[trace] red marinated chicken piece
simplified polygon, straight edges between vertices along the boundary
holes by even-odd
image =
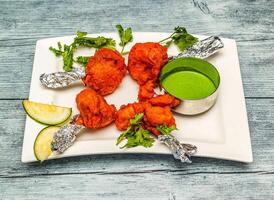
[[[161,134],[157,129],[156,127],[161,125],[165,125],[168,127],[175,125],[175,120],[172,113],[170,109],[171,108],[167,106],[163,107],[157,106],[152,106],[149,104],[147,104],[145,110],[144,120],[145,128],[150,131],[155,135],[157,136]]]
[[[116,88],[118,87],[126,73],[126,66],[124,60],[122,56],[118,51],[107,48],[102,48],[96,51],[95,55],[90,58],[86,67],[86,77],[82,80],[86,85],[92,88],[101,95],[107,95],[113,93]]]
[[[156,127],[160,125],[165,125],[169,127],[175,124],[175,120],[170,109],[170,107],[166,106],[164,107],[147,105],[145,108],[144,119],[145,122],[149,125]]]
[[[142,113],[144,112],[144,108],[142,104],[143,103],[131,103],[133,104],[122,105],[120,109],[118,111],[116,115],[116,118],[115,123],[116,127],[120,130],[126,130],[130,125],[130,119],[132,119],[134,118],[136,114]]]
[[[76,101],[78,110],[80,111],[80,115],[76,118],[76,123],[79,124],[83,125],[88,128],[95,129],[104,127],[110,124],[115,120],[116,110],[115,106],[113,105],[109,105],[104,98],[91,89],[83,89],[76,97]]]
[[[151,99],[154,95],[154,86],[155,88],[154,84],[155,85],[153,81],[151,80],[148,81],[143,85],[140,86],[139,89],[138,97],[139,101],[145,101]]]
[[[162,106],[160,107],[166,106],[173,107],[171,108],[178,106],[181,102],[180,100],[168,94],[163,94],[165,95],[159,95],[148,100],[149,103],[154,106]]]
[[[154,83],[157,80],[161,69],[168,60],[167,49],[167,48],[159,44],[159,43],[148,42],[146,43],[136,43],[132,48],[130,51],[129,55],[128,68],[129,72],[133,79],[137,81],[139,85],[143,85],[144,84],[151,79]]]
[[[130,119],[134,118],[136,114],[143,113],[144,117],[142,121],[142,126],[146,129],[150,131],[155,135],[159,135],[161,133],[155,128],[160,125],[165,125],[169,127],[175,125],[175,120],[173,116],[169,106],[162,107],[158,106],[152,106],[151,104],[147,103],[132,103],[134,104],[123,105],[118,111],[116,115],[115,126],[120,130],[126,130],[130,125]]]

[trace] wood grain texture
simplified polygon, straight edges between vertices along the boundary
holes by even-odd
[[[274,22],[274,0],[225,0],[185,0],[157,0],[153,1],[141,0],[126,0],[122,1],[104,0],[91,1],[87,0],[76,1],[70,0],[65,1],[55,0],[48,1],[38,0],[0,0],[0,151],[0,199],[59,199],[63,198],[78,199],[219,199],[274,199],[274,136]],[[25,119],[25,114],[21,105],[21,99],[28,98],[31,74],[36,41],[41,38],[68,35],[74,34],[76,30],[83,30],[90,33],[113,32],[117,23],[132,27],[134,31],[153,31],[170,32],[177,25],[185,26],[189,32],[197,34],[214,35],[231,38],[237,41],[239,56],[247,106],[254,158],[254,162],[249,164],[206,158],[193,158],[193,164],[187,165],[174,161],[172,157],[167,155],[119,155],[87,156],[61,159],[42,163],[24,164],[20,162]]]
[[[238,43],[241,68],[246,97],[274,97],[274,92],[273,88],[274,82],[274,54],[273,50],[274,44],[273,1],[244,1],[236,0],[222,1],[218,0],[206,1],[197,0],[179,1],[174,0],[168,1],[162,0],[152,1],[148,3],[144,0],[138,1],[133,0],[121,1],[80,1],[76,3],[72,1],[29,1],[0,1],[1,6],[0,17],[0,30],[5,30],[0,35],[0,69],[2,73],[0,75],[0,98],[12,99],[17,98],[27,98],[28,94],[36,39],[74,34],[78,30],[84,30],[90,33],[109,32],[114,31],[115,24],[120,23],[126,26],[130,26],[136,31],[159,31],[170,32],[175,26],[180,25],[185,26],[192,33],[208,35],[218,35],[235,39]]]
[[[70,199],[97,199],[126,200],[137,199],[158,200],[205,199],[214,199],[218,200],[229,199],[241,199],[272,200],[274,194],[273,190],[274,185],[273,181],[274,175],[261,173],[247,174],[226,174],[222,175],[216,174],[193,174],[186,175],[179,172],[153,172],[155,173],[137,174],[117,174],[103,175],[97,174],[48,176],[16,178],[6,178],[0,179],[1,188],[3,192],[0,195],[6,199],[12,200],[25,199],[34,199],[34,197],[41,199],[64,199],[64,196]]]

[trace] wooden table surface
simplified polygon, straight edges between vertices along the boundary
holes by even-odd
[[[0,199],[152,199],[274,199],[274,19],[274,0],[267,0],[207,0],[173,0],[169,1],[163,0],[148,1],[142,0],[110,1],[104,0],[88,1],[44,1],[38,0],[20,1],[0,0],[0,151]],[[114,27],[117,23],[132,27],[134,31],[153,31],[170,32],[177,25],[185,26],[189,32],[197,34],[214,35],[231,38],[237,41],[239,55],[254,156],[254,162],[249,164],[214,159],[198,158],[193,158],[193,164],[189,165],[174,161],[171,156],[155,155],[112,155],[88,156],[62,159],[41,163],[23,164],[20,160],[21,155],[25,120],[26,115],[21,106],[21,101],[28,98],[35,47],[36,41],[41,38],[61,36],[74,34],[76,30],[83,30],[90,33],[109,32],[114,31]]]

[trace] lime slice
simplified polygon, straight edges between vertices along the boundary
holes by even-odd
[[[70,118],[72,112],[72,108],[63,107],[52,105],[39,103],[27,100],[23,100],[23,106],[26,112],[31,118],[40,123],[47,125],[55,125],[60,124],[64,122]]]
[[[42,162],[43,161],[47,159],[52,153],[51,147],[51,143],[53,139],[54,134],[60,129],[60,127],[54,126],[50,126],[41,130],[37,136],[34,143],[34,153],[37,160]]]

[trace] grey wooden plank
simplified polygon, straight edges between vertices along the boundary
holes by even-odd
[[[136,31],[171,31],[174,26],[179,25],[185,26],[189,31],[193,33],[210,35],[213,34],[236,39],[238,43],[241,67],[246,97],[274,97],[274,89],[273,91],[274,79],[273,75],[274,69],[274,61],[273,42],[274,38],[273,9],[273,1],[252,1],[248,3],[238,0],[221,1],[215,0],[210,1],[192,0],[184,2],[172,0],[168,1],[161,0],[148,2],[143,0],[137,2],[132,0],[124,1],[80,1],[76,3],[72,1],[34,1],[0,1],[1,6],[0,19],[0,30],[6,30],[0,33],[0,69],[2,73],[0,75],[0,98],[27,98],[29,90],[29,86],[33,59],[35,41],[41,38],[75,34],[76,30],[85,30],[91,33],[105,32],[114,31],[115,24],[120,23],[126,26],[130,26]]]
[[[269,200],[273,199],[274,191],[273,174],[256,173],[252,174],[195,174],[185,175],[180,172],[153,172],[155,173],[135,174],[112,174],[107,176],[94,174],[76,175],[67,175],[47,176],[16,178],[4,178],[0,179],[0,199],[47,199],[119,199],[123,200],[136,199],[163,200],[186,199],[214,199],[218,200],[229,199],[244,199]]]
[[[7,31],[1,34],[1,39],[7,39],[33,37],[56,36],[60,34],[69,34],[74,33],[76,29],[83,28],[90,32],[95,32],[112,31],[115,24],[120,22],[126,25],[131,25],[135,30],[151,31],[152,29],[156,31],[165,31],[172,28],[177,25],[182,23],[192,31],[197,33],[216,34],[220,34],[226,36],[234,36],[238,39],[262,38],[266,38],[266,34],[273,34],[273,25],[272,20],[273,12],[273,1],[251,1],[247,4],[245,1],[235,0],[222,1],[216,0],[207,1],[197,0],[191,0],[183,2],[175,0],[168,1],[160,0],[152,1],[148,3],[146,0],[134,1],[135,0],[119,1],[98,0],[94,1],[83,0],[76,3],[72,0],[68,1],[44,1],[40,0],[20,1],[5,1],[1,0],[1,24],[0,28]],[[209,12],[203,12],[202,6],[208,8]]]
[[[274,129],[274,99],[247,99],[247,105],[248,115],[251,134],[254,157],[254,162],[250,164],[245,164],[236,162],[202,158],[193,158],[193,163],[190,165],[183,164],[173,160],[172,156],[154,155],[102,155],[67,158],[49,161],[42,164],[37,163],[27,164],[23,164],[20,160],[25,118],[25,114],[21,106],[21,102],[16,100],[12,101],[0,101],[0,164],[0,177],[18,177],[42,175],[78,173],[87,174],[108,174],[166,172],[180,172],[180,174],[203,173],[273,173],[274,165],[274,151],[273,147],[274,141],[273,133]]]

